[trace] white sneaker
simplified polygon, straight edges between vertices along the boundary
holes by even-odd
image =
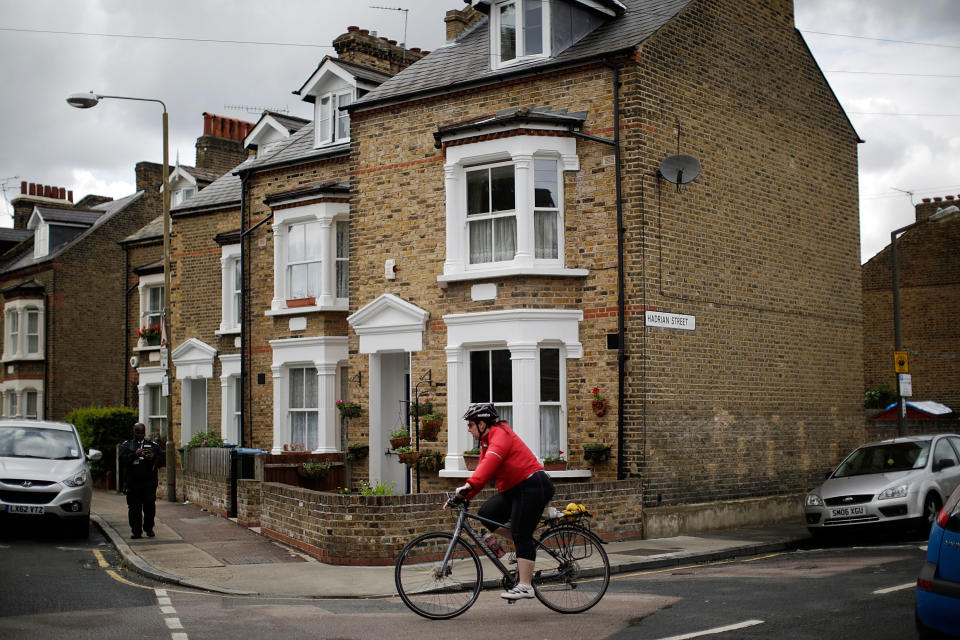
[[[507,600],[530,599],[535,597],[534,589],[531,585],[518,584],[511,589],[500,594],[500,597]]]

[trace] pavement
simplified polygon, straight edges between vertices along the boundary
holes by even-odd
[[[155,538],[130,539],[125,496],[112,491],[95,490],[91,518],[110,540],[131,570],[162,582],[233,595],[318,598],[372,598],[396,596],[392,566],[342,566],[322,563],[298,550],[262,535],[257,527],[249,528],[188,503],[157,500]],[[809,535],[804,524],[799,521],[767,527],[722,531],[699,535],[612,542],[605,545],[613,574],[670,568],[732,558],[766,554],[797,548]]]

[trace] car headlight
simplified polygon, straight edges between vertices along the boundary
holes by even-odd
[[[809,493],[806,495],[805,504],[807,506],[814,507],[818,507],[825,506],[821,498],[818,494],[814,493]]]
[[[881,500],[886,499],[903,498],[907,496],[908,492],[908,485],[900,485],[900,486],[888,488],[879,494],[878,499]]]
[[[87,482],[88,473],[86,469],[81,469],[79,470],[62,481],[63,484],[69,487],[81,487]]]

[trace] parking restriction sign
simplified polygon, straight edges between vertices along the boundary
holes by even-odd
[[[909,373],[908,358],[908,351],[894,351],[895,359],[895,373]]]

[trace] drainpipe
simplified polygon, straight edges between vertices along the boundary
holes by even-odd
[[[569,133],[576,137],[612,146],[615,153],[615,173],[617,224],[617,293],[618,315],[618,372],[617,475],[618,481],[625,478],[624,452],[625,364],[627,358],[625,347],[625,306],[624,243],[622,180],[620,142],[620,78],[619,67],[605,59],[601,63],[613,71],[613,101],[614,139],[609,140],[585,134],[571,129]]]
[[[244,431],[251,415],[252,403],[252,385],[249,379],[249,369],[247,361],[249,351],[248,346],[250,331],[249,323],[250,319],[248,311],[249,305],[249,284],[250,280],[249,265],[249,253],[247,249],[247,244],[250,240],[246,227],[248,223],[249,213],[247,205],[248,195],[248,174],[241,172],[241,257],[241,309],[240,313],[241,331],[240,391],[245,397],[240,401],[241,422],[239,438],[239,446],[244,448]],[[252,424],[251,426],[251,443],[252,441]]]

